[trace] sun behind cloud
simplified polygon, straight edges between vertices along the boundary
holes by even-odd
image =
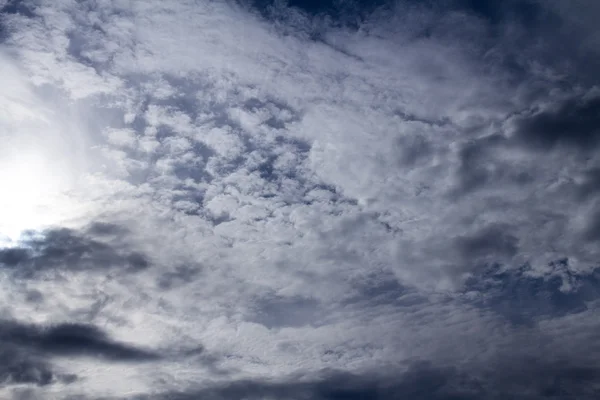
[[[73,156],[73,133],[68,123],[64,121],[48,102],[41,100],[27,84],[10,58],[0,53],[0,84],[3,88],[0,98],[0,139],[2,143],[0,150],[0,242],[10,244],[17,240],[23,231],[42,229],[60,223],[69,218],[74,208],[72,194],[79,171],[77,163],[78,158]]]

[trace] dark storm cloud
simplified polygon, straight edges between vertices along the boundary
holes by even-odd
[[[46,231],[40,234],[32,233],[21,240],[18,247],[0,249],[0,265],[13,270],[22,277],[33,277],[38,272],[51,269],[81,271],[99,269],[120,268],[126,271],[138,271],[148,267],[149,263],[145,256],[137,252],[121,251],[108,244],[102,243],[78,232],[64,228]],[[93,225],[89,231],[100,235],[116,231],[114,226],[102,225]]]
[[[558,104],[554,104],[547,108],[535,111],[528,115],[523,115],[515,120],[516,140],[533,149],[543,151],[550,150],[560,146],[565,147],[570,147],[583,152],[591,151],[597,147],[600,139],[600,96],[595,95],[586,97],[572,97]]]

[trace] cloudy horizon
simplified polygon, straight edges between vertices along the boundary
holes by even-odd
[[[269,0],[0,0],[0,360],[0,397],[10,399],[383,399],[594,399],[600,397],[600,205],[600,30],[596,27],[600,8],[593,0],[425,0],[333,1]]]

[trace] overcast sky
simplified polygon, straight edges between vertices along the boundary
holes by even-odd
[[[600,3],[595,0],[326,0],[0,0],[0,397],[4,399],[210,400],[563,399],[600,399],[600,60]]]

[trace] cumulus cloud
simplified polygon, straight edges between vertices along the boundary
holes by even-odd
[[[597,354],[598,262],[598,135],[597,29],[576,5],[531,0],[418,2],[412,1],[68,1],[10,1],[0,2],[2,94],[0,98],[0,235],[1,335],[10,345],[0,351],[14,361],[0,371],[7,397],[98,398],[432,398],[594,398],[598,390]]]

